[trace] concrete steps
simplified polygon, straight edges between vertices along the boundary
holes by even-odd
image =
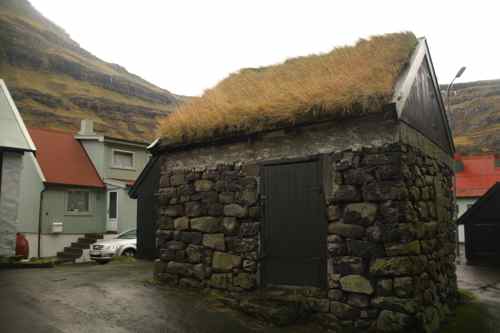
[[[82,256],[84,250],[89,249],[90,245],[103,238],[102,234],[91,233],[89,234],[85,234],[84,237],[80,237],[76,242],[71,243],[71,246],[65,247],[63,251],[57,253],[57,256],[60,262],[74,262]]]

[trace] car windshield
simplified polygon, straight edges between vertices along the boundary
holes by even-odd
[[[129,231],[124,233],[117,237],[117,239],[135,239],[137,238],[136,234],[136,230],[131,230]]]

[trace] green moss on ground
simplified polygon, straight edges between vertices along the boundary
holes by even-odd
[[[498,333],[500,325],[500,318],[493,316],[494,311],[500,311],[500,304],[496,304],[497,309],[492,309],[496,305],[482,303],[476,295],[469,291],[464,290],[460,290],[461,302],[456,308],[454,313],[443,326],[439,331],[441,333],[468,333],[472,332],[477,333]]]

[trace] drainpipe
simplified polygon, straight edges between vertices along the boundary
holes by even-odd
[[[46,190],[45,184],[41,192],[40,193],[40,202],[39,211],[38,230],[38,238],[37,255],[39,259],[41,256],[41,235],[42,229],[43,201],[43,195]]]

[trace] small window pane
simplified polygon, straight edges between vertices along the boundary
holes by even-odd
[[[85,191],[70,191],[72,192],[68,192],[67,198],[67,211],[70,212],[89,212],[89,199],[90,193]]]
[[[133,153],[115,151],[113,154],[113,166],[121,168],[133,168]]]

